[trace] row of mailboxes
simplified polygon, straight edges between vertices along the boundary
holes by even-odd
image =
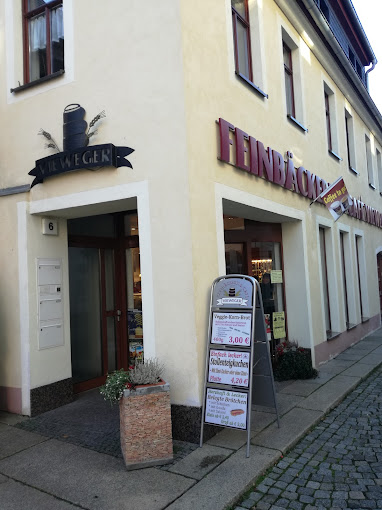
[[[62,287],[62,261],[59,259],[37,259],[38,307],[39,333],[39,349],[49,348],[59,346],[64,344],[63,326],[63,310]]]

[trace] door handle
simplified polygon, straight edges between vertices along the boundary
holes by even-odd
[[[120,320],[120,316],[122,315],[122,311],[121,310],[117,310],[116,312],[117,318],[118,323]]]

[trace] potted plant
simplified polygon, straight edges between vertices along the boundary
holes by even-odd
[[[170,395],[169,385],[161,378],[164,368],[156,359],[148,359],[126,370],[122,369],[109,374],[105,384],[100,390],[105,399],[113,404],[119,402],[120,410],[120,432],[122,452],[127,469],[136,469],[149,466],[170,463],[173,459]]]

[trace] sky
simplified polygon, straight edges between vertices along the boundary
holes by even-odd
[[[382,31],[381,27],[382,11],[382,0],[351,0],[354,6],[378,62],[374,70],[369,73],[369,93],[382,115]]]

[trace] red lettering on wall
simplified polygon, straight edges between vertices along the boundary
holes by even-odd
[[[255,175],[258,175],[258,159],[257,142],[255,138],[251,137],[249,137],[250,157],[250,172]]]
[[[258,163],[259,175],[261,176],[263,175],[263,171],[265,168],[265,172],[264,176],[268,181],[273,182],[273,168],[272,153],[272,149],[268,147],[267,151],[262,143],[258,141],[257,143],[258,147]]]
[[[272,151],[273,155],[273,182],[281,186],[284,186],[286,177],[285,172],[285,163],[283,158],[281,154],[274,150]]]
[[[316,193],[315,178],[316,178],[315,174],[314,174],[309,171],[308,170],[306,176],[307,174],[308,193],[308,197],[313,200],[315,200],[317,196]]]
[[[287,189],[298,192],[298,187],[297,178],[294,165],[292,160],[293,159],[288,157],[287,162],[286,179],[284,187]]]
[[[307,184],[307,180],[306,177],[307,171],[304,167],[300,166],[297,170],[297,180],[299,192],[304,196],[308,196]],[[304,183],[305,180],[305,185]]]
[[[230,147],[233,143],[230,137],[230,130],[234,132],[234,126],[223,119],[219,117],[220,144],[220,159],[225,162],[230,163]]]
[[[245,153],[249,151],[245,144],[245,140],[248,140],[248,136],[245,132],[238,128],[235,128],[236,155],[236,166],[244,170],[250,172],[250,165],[245,163]]]

